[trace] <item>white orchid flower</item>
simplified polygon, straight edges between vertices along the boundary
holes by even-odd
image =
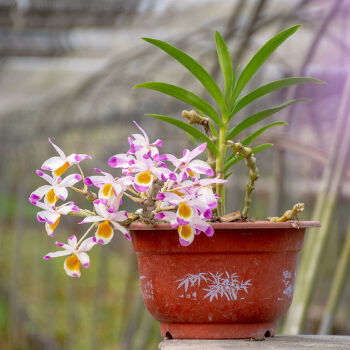
[[[37,218],[39,222],[45,223],[45,227],[48,235],[53,236],[54,231],[59,223],[62,215],[67,215],[70,211],[78,212],[81,210],[72,202],[68,202],[62,205],[57,207],[53,206],[49,206],[48,204],[40,202],[35,201],[30,198],[30,202],[34,205],[44,210],[37,213]]]
[[[66,200],[68,194],[67,187],[72,187],[78,182],[82,180],[82,176],[79,174],[74,174],[70,175],[63,179],[60,177],[56,177],[54,178],[38,169],[36,172],[38,176],[39,176],[46,180],[50,185],[45,185],[40,187],[31,193],[30,199],[34,201],[38,201],[45,196],[45,203],[52,206],[56,203],[58,199]]]
[[[98,199],[93,202],[95,210],[98,215],[94,216],[89,216],[83,219],[79,224],[94,222],[101,222],[98,226],[94,237],[97,243],[106,244],[110,242],[113,237],[114,233],[113,227],[123,233],[127,239],[131,240],[128,230],[118,223],[128,219],[127,211],[117,211],[119,206],[117,202],[114,208],[106,207],[106,201],[100,200],[102,199]]]
[[[71,165],[75,164],[79,164],[82,160],[87,159],[91,159],[92,157],[86,154],[73,154],[66,156],[62,149],[53,143],[49,137],[49,141],[54,148],[58,152],[59,156],[52,157],[44,162],[41,168],[44,170],[52,171],[54,176],[60,177]]]
[[[61,251],[51,252],[44,256],[45,260],[57,257],[65,256],[70,255],[66,260],[65,258],[64,267],[65,271],[69,276],[74,277],[80,277],[81,275],[80,267],[81,265],[85,268],[88,268],[90,264],[90,260],[88,255],[86,252],[90,250],[96,243],[93,237],[88,238],[85,240],[77,247],[77,239],[75,235],[73,235],[68,238],[68,245],[60,242],[56,242],[56,245],[64,249]]]

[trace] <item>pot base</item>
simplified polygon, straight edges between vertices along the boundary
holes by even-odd
[[[161,323],[160,326],[162,336],[167,338],[186,339],[233,339],[256,338],[270,337],[275,335],[275,330],[276,326],[274,322],[268,323],[260,323],[238,324],[216,323],[199,324],[191,323]]]

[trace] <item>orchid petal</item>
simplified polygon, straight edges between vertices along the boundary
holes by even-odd
[[[45,173],[40,170],[36,170],[36,174],[41,177],[53,186],[54,184],[55,186],[56,182],[53,177],[52,177],[49,175]]]
[[[82,176],[79,174],[72,174],[70,175],[69,175],[62,180],[59,185],[62,187],[71,187],[75,185],[78,182],[82,180]]]
[[[63,166],[66,162],[66,160],[56,156],[50,158],[44,162],[41,168],[45,170],[53,171]]]
[[[104,221],[105,219],[99,216],[87,216],[89,217],[85,217],[81,222],[78,223],[81,224],[82,224],[94,222]]]
[[[71,252],[67,250],[60,250],[62,251],[50,252],[44,256],[44,260],[47,260],[52,258],[64,256],[72,254],[71,253]]]
[[[48,140],[50,143],[55,149],[60,156],[61,158],[65,159],[66,157],[66,156],[62,149],[52,142],[50,138]]]
[[[214,176],[214,172],[212,168],[206,162],[199,160],[193,160],[190,164],[189,162],[189,167],[194,170],[194,172],[200,173],[201,174],[205,174],[208,176]]]
[[[88,268],[90,264],[90,259],[87,253],[83,252],[77,252],[76,255],[77,257],[80,261],[83,267]]]
[[[206,149],[207,145],[207,143],[203,143],[197,147],[190,152],[187,156],[187,160],[188,162],[195,158],[196,157],[200,154]]]
[[[48,185],[45,185],[38,188],[34,191],[31,194],[29,198],[31,202],[36,202],[40,200],[52,187]]]
[[[84,252],[89,251],[93,248],[92,247],[96,245],[96,242],[95,237],[90,237],[86,239],[81,243],[81,244],[78,250],[80,252]]]

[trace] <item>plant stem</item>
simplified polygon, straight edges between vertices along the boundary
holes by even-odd
[[[256,165],[256,159],[254,156],[251,148],[243,146],[241,143],[235,143],[231,141],[227,141],[227,145],[231,147],[234,152],[241,156],[245,158],[246,164],[249,167],[250,171],[249,170],[250,179],[246,186],[246,191],[244,208],[242,212],[242,217],[246,217],[251,204],[251,194],[255,187],[254,185],[259,176],[259,171]]]
[[[282,217],[270,217],[267,219],[271,222],[284,222],[289,220],[293,220],[296,215],[304,210],[304,203],[296,203],[291,210],[286,210]]]
[[[224,126],[220,127],[219,134],[219,155],[216,160],[216,175],[220,174],[220,179],[224,179],[224,163],[225,161],[227,148],[226,143],[226,138],[228,126],[227,121],[224,121]],[[225,214],[225,183],[216,183],[216,192],[220,198],[218,205],[218,216],[221,216]]]
[[[80,209],[80,211],[79,212],[71,211],[67,214],[71,216],[85,217],[89,216],[96,215],[95,213],[88,210]]]
[[[136,203],[140,203],[143,202],[143,199],[139,198],[137,198],[131,195],[126,192],[124,192],[124,196],[125,195],[129,198]]]
[[[98,223],[94,222],[84,234],[78,242],[75,247],[75,249],[77,249],[79,245],[89,233],[96,225]]]

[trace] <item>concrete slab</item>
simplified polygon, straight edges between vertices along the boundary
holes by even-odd
[[[321,350],[325,349],[332,350],[350,350],[350,336],[327,336],[309,335],[287,336],[282,335],[259,341],[255,340],[183,340],[181,339],[165,340],[159,344],[158,350],[227,350],[239,349],[260,350],[277,350],[281,349],[288,350],[301,350],[310,349]]]

